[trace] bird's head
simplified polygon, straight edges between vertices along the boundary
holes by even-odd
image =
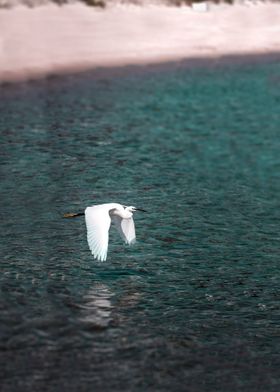
[[[130,212],[132,213],[136,211],[139,211],[146,212],[146,210],[132,206],[123,206],[125,210]]]

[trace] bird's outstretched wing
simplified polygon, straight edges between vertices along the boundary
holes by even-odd
[[[128,219],[123,219],[116,215],[112,215],[112,220],[116,226],[123,240],[128,244],[132,244],[136,241],[135,228],[134,222],[132,217]]]
[[[107,257],[108,244],[109,236],[109,230],[111,222],[111,219],[109,215],[109,210],[103,205],[86,208],[85,213],[85,218],[87,229],[87,239],[90,250],[94,257],[100,261],[105,261]]]

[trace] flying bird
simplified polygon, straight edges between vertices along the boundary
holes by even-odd
[[[87,241],[91,252],[95,259],[102,261],[106,260],[107,256],[109,237],[109,230],[112,222],[114,223],[122,238],[125,242],[130,245],[134,243],[136,239],[135,231],[135,227],[133,219],[133,212],[138,211],[147,212],[143,209],[134,207],[135,206],[126,206],[116,203],[105,203],[107,204],[94,205],[86,208],[84,212],[74,213],[67,213],[62,216],[65,218],[72,218],[85,215],[85,219],[87,230]]]

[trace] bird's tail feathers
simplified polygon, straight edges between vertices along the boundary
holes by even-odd
[[[72,218],[85,215],[85,214],[84,212],[81,212],[77,213],[66,213],[62,216],[65,218]]]

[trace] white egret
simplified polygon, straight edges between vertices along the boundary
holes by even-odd
[[[113,222],[117,228],[123,240],[130,245],[134,243],[136,239],[134,222],[133,219],[133,211],[141,211],[146,212],[145,210],[131,206],[126,206],[116,203],[107,203],[105,204],[95,205],[86,208],[84,212],[74,213],[68,213],[64,214],[64,218],[71,218],[85,215],[85,219],[87,230],[87,239],[89,247],[94,258],[100,261],[105,261],[107,257],[110,224]]]

